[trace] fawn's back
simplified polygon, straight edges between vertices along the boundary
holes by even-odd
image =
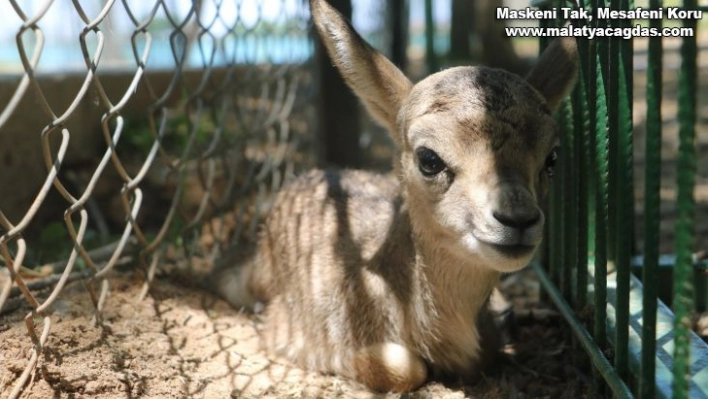
[[[572,85],[577,68],[577,52],[573,39],[554,41],[526,80],[504,71],[486,68],[460,67],[441,71],[413,85],[395,66],[365,43],[345,20],[323,0],[310,1],[314,23],[334,63],[373,116],[387,128],[400,150],[395,176],[383,176],[361,171],[312,171],[286,186],[277,196],[262,229],[256,254],[219,282],[221,292],[235,305],[251,307],[258,302],[267,303],[266,341],[269,348],[309,368],[351,377],[378,391],[408,391],[421,385],[430,376],[468,378],[481,370],[482,352],[495,348],[482,334],[493,324],[484,309],[501,272],[517,271],[529,262],[541,240],[544,218],[538,202],[545,196],[556,157],[558,131],[551,115]]]

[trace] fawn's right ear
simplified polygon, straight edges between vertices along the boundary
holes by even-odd
[[[368,110],[374,118],[388,128],[395,141],[401,146],[402,139],[396,130],[396,120],[399,112],[413,85],[394,64],[364,41],[344,17],[324,0],[310,0],[311,14],[316,28],[331,58],[347,83],[363,102]]]

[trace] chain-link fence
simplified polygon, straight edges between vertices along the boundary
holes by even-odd
[[[312,95],[314,86],[310,63],[313,47],[308,31],[309,15],[306,2],[295,0],[188,1],[184,0],[130,1],[21,1],[11,0],[2,6],[3,24],[0,35],[6,39],[0,49],[0,240],[0,314],[24,311],[27,334],[34,344],[21,374],[13,382],[9,397],[19,397],[52,331],[51,307],[69,282],[83,278],[98,324],[109,292],[109,272],[126,264],[143,268],[145,274],[143,296],[167,254],[177,253],[193,267],[198,259],[211,262],[225,247],[253,236],[260,210],[270,193],[299,168],[314,164]]]

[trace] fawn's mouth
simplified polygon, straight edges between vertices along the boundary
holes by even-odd
[[[519,258],[531,255],[535,251],[536,247],[535,245],[517,244],[508,245],[500,244],[487,243],[490,247],[494,248],[497,252],[508,258]]]

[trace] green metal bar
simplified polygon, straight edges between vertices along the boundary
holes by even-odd
[[[610,72],[611,86],[609,107],[612,112],[610,119],[611,184],[610,201],[610,230],[615,232],[610,238],[610,245],[614,250],[617,289],[616,317],[617,327],[615,333],[615,367],[619,375],[626,380],[629,376],[629,324],[630,316],[629,307],[630,275],[631,271],[630,262],[633,232],[633,181],[632,171],[633,167],[632,150],[632,105],[629,101],[632,97],[632,39],[620,39],[612,38],[610,42]],[[612,0],[612,8],[628,10],[632,6],[628,0]],[[618,27],[629,27],[630,20],[611,19],[611,24]]]
[[[688,398],[690,382],[690,348],[691,316],[693,308],[693,297],[692,243],[694,204],[693,194],[696,166],[695,144],[697,64],[697,48],[695,36],[683,38],[681,49],[682,62],[679,77],[679,90],[678,94],[679,106],[678,114],[679,126],[679,150],[677,162],[678,178],[676,241],[677,262],[674,271],[674,295],[673,304],[675,316],[675,333],[673,398]],[[687,9],[694,9],[698,6],[696,0],[685,0],[683,6]],[[697,24],[693,19],[683,20],[683,26],[696,28]]]
[[[594,160],[596,172],[595,179],[595,240],[594,244],[595,260],[594,266],[595,270],[594,286],[595,298],[594,327],[594,336],[597,343],[601,348],[607,348],[607,339],[605,325],[606,316],[607,280],[607,235],[608,213],[608,143],[607,120],[607,104],[605,98],[605,81],[602,75],[603,64],[608,61],[603,61],[602,54],[606,52],[606,41],[597,41],[597,60],[595,64],[594,101],[595,116],[594,137]]]
[[[580,265],[576,264],[578,248],[578,215],[579,205],[578,190],[579,186],[578,171],[578,166],[579,162],[577,136],[582,137],[582,124],[579,120],[582,115],[575,115],[581,113],[574,110],[571,103],[569,101],[568,138],[569,147],[567,151],[571,160],[567,171],[568,177],[566,184],[565,204],[567,203],[567,212],[564,218],[566,220],[565,237],[564,266],[566,270],[565,275],[565,289],[567,296],[571,300],[571,304],[575,306],[577,301],[577,271]],[[574,93],[579,90],[577,84]]]
[[[594,253],[593,298],[593,335],[596,344],[602,351],[608,348],[606,328],[607,306],[607,237],[606,233],[607,221],[607,191],[608,187],[607,172],[607,107],[603,74],[607,73],[604,67],[607,63],[607,40],[591,40],[588,45],[587,85],[590,131],[588,139],[591,164],[594,171],[591,187],[592,188],[591,207],[594,211],[594,217],[591,222],[593,228],[590,232],[590,247]],[[605,384],[600,373],[594,369],[592,382],[595,393],[601,396],[604,392]],[[605,0],[590,0],[590,5],[592,9],[605,6]],[[599,26],[601,22],[598,18],[591,22],[591,26]]]
[[[549,243],[551,243],[549,250],[550,257],[549,270],[551,277],[556,284],[560,285],[562,277],[562,272],[561,268],[562,260],[562,239],[563,197],[562,199],[563,189],[562,168],[560,168],[559,178],[554,180],[549,203],[553,210],[552,219],[550,223],[550,239]]]
[[[660,231],[660,198],[662,117],[661,113],[662,91],[662,41],[661,37],[649,38],[646,96],[647,101],[646,124],[645,179],[644,226],[644,263],[642,271],[642,279],[644,283],[643,302],[642,347],[639,392],[639,397],[652,398],[656,396],[656,337],[658,282]],[[657,9],[662,6],[662,0],[650,0],[650,9]],[[660,28],[662,24],[661,20],[650,20],[650,27]]]
[[[696,377],[692,384],[702,390],[706,367],[705,346],[693,336],[694,351],[703,361],[691,364],[687,342],[682,358],[680,328],[688,329],[687,317],[692,309],[692,282],[689,276],[675,282],[675,299],[687,299],[683,318],[677,311],[675,340],[665,341],[674,331],[665,322],[673,317],[665,309],[662,314],[662,345],[655,340],[659,329],[657,297],[658,268],[667,261],[658,254],[658,229],[650,225],[658,223],[661,134],[661,42],[655,39],[650,45],[647,89],[648,131],[645,211],[647,216],[647,250],[642,258],[649,262],[642,270],[647,295],[642,294],[642,284],[630,273],[637,259],[630,256],[633,241],[632,106],[632,41],[598,40],[580,45],[583,78],[573,94],[572,111],[573,132],[569,131],[568,111],[565,107],[558,121],[568,129],[563,136],[564,162],[551,196],[551,222],[549,226],[550,276],[534,265],[545,276],[541,279],[549,297],[555,302],[578,335],[569,304],[562,299],[558,287],[574,305],[579,305],[584,288],[582,273],[568,268],[582,263],[583,257],[595,262],[592,272],[593,286],[595,347],[587,349],[588,342],[578,336],[578,341],[591,356],[595,369],[615,391],[611,379],[598,363],[609,363],[602,353],[608,347],[607,333],[613,338],[615,361],[614,377],[622,384],[627,396],[630,369],[637,379],[640,397],[666,397],[667,392],[681,398],[688,397],[689,377],[692,367]],[[692,193],[695,176],[695,89],[696,85],[695,42],[693,38],[693,55],[685,41],[681,52],[684,57],[679,93],[680,111],[679,202],[679,222],[677,226],[677,268],[683,262],[691,273],[708,262],[696,262],[690,249],[693,227],[690,216],[693,210]],[[612,0],[611,8],[618,9],[633,9],[632,0]],[[608,259],[613,260],[617,272],[608,276]],[[625,27],[631,22],[614,20],[612,26]],[[660,8],[661,0],[651,0],[651,9]],[[676,357],[667,360],[665,353],[675,349]],[[604,6],[604,0],[593,0],[593,7]],[[675,378],[670,378],[669,368],[674,368]],[[600,356],[600,360],[593,358],[592,350]],[[684,382],[677,381],[679,375],[686,378]],[[667,389],[673,380],[674,390]],[[684,390],[675,389],[683,383]],[[683,163],[691,167],[684,171]],[[594,252],[594,259],[587,255]]]
[[[608,38],[606,69],[607,73],[605,81],[607,90],[608,124],[608,195],[607,234],[608,238],[607,245],[608,260],[612,262],[612,272],[616,270],[615,260],[617,239],[618,193],[618,184],[617,177],[618,163],[619,123],[620,119],[619,114],[620,75],[619,66],[621,61],[619,44],[620,38]],[[617,332],[623,330],[617,327],[610,338],[614,344],[613,349],[615,368],[621,378],[626,381],[628,377],[628,352],[626,348],[621,346],[622,338],[617,336]],[[619,0],[610,0],[611,9],[619,9]],[[616,19],[608,20],[610,26],[618,27],[620,22]],[[621,289],[614,295],[625,296]]]
[[[604,301],[606,297],[606,277],[606,263],[602,264],[601,258],[602,248],[598,249],[597,242],[604,241],[605,237],[597,235],[605,225],[598,225],[598,221],[605,216],[602,211],[598,212],[597,209],[604,209],[603,195],[600,190],[601,184],[601,171],[598,162],[599,157],[598,150],[598,131],[600,123],[604,123],[605,115],[604,111],[598,108],[599,102],[598,98],[604,98],[599,62],[598,49],[598,41],[590,41],[588,48],[587,80],[588,108],[590,129],[588,134],[590,162],[594,171],[591,181],[591,192],[588,200],[594,212],[590,221],[588,244],[589,248],[597,258],[594,267],[598,272],[592,278],[594,298],[592,305],[593,313],[593,336],[598,347],[603,349],[607,349],[607,340],[604,323],[606,315],[606,306]],[[593,368],[592,377],[592,385],[594,393],[598,395],[605,392],[606,386],[599,371]]]
[[[588,269],[582,265],[588,265],[589,255],[594,249],[594,201],[591,201],[595,194],[592,163],[593,155],[592,147],[594,143],[593,137],[596,115],[594,107],[595,99],[593,75],[594,67],[595,54],[592,50],[590,40],[581,37],[577,39],[581,66],[576,104],[579,108],[577,111],[582,127],[578,136],[580,186],[578,190],[579,199],[578,220],[578,252],[577,299],[576,308],[583,309],[587,304],[588,294]],[[590,6],[587,0],[580,0],[580,8],[589,10]]]
[[[600,52],[600,59],[603,69],[603,76],[606,89],[606,100],[608,116],[608,200],[607,238],[608,244],[607,250],[608,260],[615,262],[615,248],[617,229],[617,176],[616,172],[617,168],[619,121],[619,100],[620,84],[619,65],[621,61],[619,44],[622,39],[613,37],[602,40],[606,44],[604,51]],[[619,9],[619,0],[612,0],[608,2],[611,9]],[[610,26],[619,27],[619,20],[613,19],[608,21]]]
[[[552,182],[549,195],[549,201],[550,221],[548,227],[548,253],[549,257],[548,262],[549,273],[554,282],[558,285],[562,285],[563,245],[563,210],[564,206],[563,189],[565,181],[565,165],[569,161],[565,153],[561,150],[557,173]],[[565,127],[567,116],[567,104],[565,101],[556,116],[559,125]],[[543,52],[549,43],[549,39],[543,37],[539,39],[539,54]],[[552,21],[546,20],[540,20],[539,25],[543,27],[552,26]]]
[[[596,144],[595,135],[597,123],[597,117],[596,102],[597,92],[596,87],[597,49],[595,40],[587,40],[581,39],[581,43],[585,43],[585,50],[584,58],[581,58],[581,62],[584,66],[584,75],[583,77],[586,94],[586,107],[588,115],[586,133],[586,150],[588,158],[588,167],[589,169],[587,181],[588,185],[588,195],[584,198],[587,198],[588,210],[587,218],[588,220],[588,235],[587,239],[588,253],[595,253],[595,221],[596,215],[595,211],[596,201],[591,200],[597,196],[594,162],[595,158],[595,148]],[[591,7],[583,5],[587,9]]]
[[[557,190],[560,196],[560,217],[555,218],[559,225],[560,241],[555,241],[558,245],[559,250],[558,259],[558,263],[560,271],[560,283],[561,291],[565,298],[570,298],[572,289],[572,263],[569,259],[571,255],[571,248],[574,244],[573,225],[572,214],[573,216],[573,209],[577,204],[573,197],[573,185],[572,181],[575,179],[574,168],[574,153],[573,130],[572,125],[573,121],[571,105],[569,101],[565,100],[562,105],[560,114],[560,122],[563,145],[562,154],[562,163],[559,176],[560,190]]]
[[[695,311],[702,313],[707,311],[708,305],[708,272],[708,259],[703,262],[704,269],[702,273],[696,271],[694,282],[695,280],[694,289],[696,293],[695,300]],[[698,9],[708,14],[708,4],[703,6],[698,6]],[[700,51],[705,51],[705,47],[701,46]],[[700,32],[696,31],[696,35],[698,36]]]
[[[557,242],[558,236],[556,218],[561,217],[558,213],[558,206],[559,196],[556,192],[560,190],[555,183],[550,185],[548,200],[548,214],[549,220],[544,231],[544,240],[543,244],[544,248],[544,263],[547,267],[551,276],[555,276],[558,264],[555,256],[557,249]],[[542,54],[548,43],[547,38],[538,37],[539,49],[539,56]],[[550,22],[546,20],[539,20],[539,27],[546,27],[550,25]],[[548,299],[546,291],[541,291],[541,299],[544,300]],[[543,5],[532,6],[540,8]]]
[[[570,325],[575,336],[582,347],[589,356],[596,370],[598,370],[614,394],[616,398],[633,398],[631,392],[625,383],[619,376],[604,355],[601,349],[597,346],[592,337],[580,321],[576,317],[574,312],[564,299],[547,274],[539,263],[533,262],[532,267],[536,273],[542,286],[547,292],[561,314]]]
[[[577,309],[581,309],[586,305],[587,299],[588,274],[587,270],[588,256],[588,183],[590,179],[589,172],[588,132],[589,128],[588,104],[586,103],[585,82],[580,78],[573,94],[573,108],[574,121],[575,157],[578,165],[577,174],[577,197],[573,200],[578,204],[576,218],[577,222],[576,229],[576,241],[577,250],[572,263],[575,276],[575,288],[574,305]],[[587,40],[581,40],[578,42],[581,59],[587,59]]]

